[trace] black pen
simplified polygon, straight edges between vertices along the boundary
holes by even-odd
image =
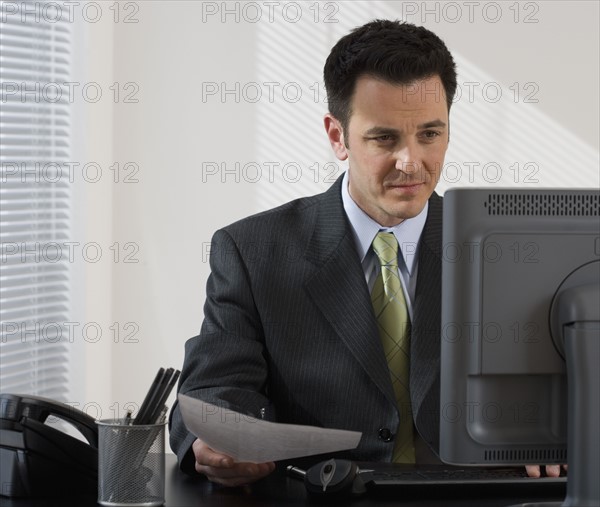
[[[146,396],[143,401],[137,416],[133,421],[133,425],[142,424],[150,407],[151,400],[155,396],[155,392],[160,384],[165,373],[165,369],[161,367],[158,371],[156,375]]]
[[[287,473],[292,477],[299,479],[304,480],[304,479],[306,475],[306,471],[297,467],[292,465],[288,465],[286,468]]]
[[[164,391],[167,387],[170,378],[174,372],[173,368],[168,368],[164,373],[158,384],[148,405],[148,409],[145,414],[140,424],[153,424],[154,422],[153,417],[157,409],[159,401]]]
[[[181,371],[177,370],[173,371],[171,368],[171,373],[170,378],[165,378],[161,391],[158,395],[157,400],[153,408],[153,410],[149,415],[147,423],[149,424],[153,424],[157,423],[164,408],[167,399],[177,380]]]

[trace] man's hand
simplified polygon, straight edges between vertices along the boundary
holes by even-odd
[[[545,466],[546,476],[549,477],[560,477],[560,472],[561,466],[566,472],[567,468],[567,465],[547,465]],[[541,477],[541,467],[538,465],[529,465],[525,467],[528,476],[536,478]]]
[[[216,452],[210,448],[200,439],[196,439],[192,446],[192,448],[195,458],[195,467],[196,471],[207,476],[210,481],[227,486],[240,486],[252,483],[270,474],[275,468],[275,464],[272,462],[256,464],[257,463],[236,463],[231,457]]]

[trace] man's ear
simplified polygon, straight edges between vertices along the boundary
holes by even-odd
[[[331,145],[335,155],[339,160],[343,161],[348,158],[348,152],[345,143],[343,130],[339,121],[329,113],[327,113],[324,118],[324,125]]]

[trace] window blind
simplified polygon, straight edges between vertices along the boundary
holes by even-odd
[[[63,401],[68,397],[70,328],[69,282],[70,184],[64,169],[70,158],[70,102],[67,89],[71,73],[71,28],[66,20],[57,20],[55,16],[44,16],[44,4],[39,2],[0,2],[0,244],[0,391],[40,395]]]

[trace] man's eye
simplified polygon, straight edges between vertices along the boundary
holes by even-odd
[[[429,130],[423,132],[424,137],[428,139],[433,139],[440,136],[440,133],[436,131]]]
[[[374,138],[373,139],[379,142],[388,142],[393,140],[393,136],[391,135],[382,135]]]

